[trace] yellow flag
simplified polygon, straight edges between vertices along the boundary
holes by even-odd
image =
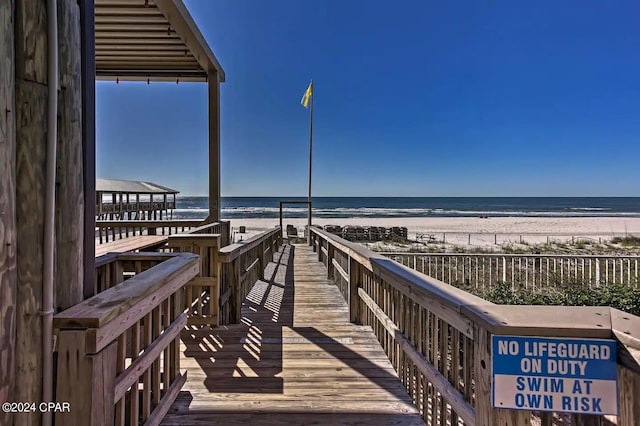
[[[301,103],[305,108],[308,108],[309,101],[312,95],[313,88],[312,87],[313,83],[311,81],[310,83],[304,94],[302,98]]]

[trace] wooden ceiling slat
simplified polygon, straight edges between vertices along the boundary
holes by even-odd
[[[96,75],[101,79],[142,80],[149,78],[154,80],[171,81],[176,78],[191,81],[206,81],[209,71],[219,71],[220,79],[224,82],[224,72],[220,66],[181,0],[150,0],[149,7],[144,7],[144,0],[95,0]]]
[[[124,24],[129,23],[136,24],[140,24],[140,19],[139,15],[129,16],[101,14],[95,16],[96,26],[100,25],[109,24]],[[167,20],[164,16],[160,15],[155,15],[151,16],[145,16],[145,22],[148,23],[161,24],[165,25],[168,24]]]
[[[154,56],[160,58],[190,58],[195,61],[196,59],[189,53],[185,54],[181,52],[162,50],[146,49],[148,50],[124,50],[102,49],[96,49],[96,56],[114,56],[118,57],[135,56]]]
[[[176,66],[177,63],[181,66],[198,66],[197,61],[189,58],[178,59],[180,58],[157,57],[150,56],[144,57],[128,57],[124,58],[116,56],[107,57],[101,56],[96,58],[96,63],[127,63],[136,66],[140,66],[150,64],[152,64],[160,66],[164,64],[171,67]]]
[[[96,59],[96,64],[114,69],[116,68],[131,69],[153,69],[157,70],[168,69],[195,69],[198,63],[191,63],[187,62],[183,63],[175,62],[168,63],[161,61],[129,61]]]
[[[110,6],[103,6],[98,2],[96,2],[95,10],[96,12],[96,16],[103,15],[112,15],[116,16],[121,15],[136,15],[159,16],[163,16],[157,7],[153,7],[145,8],[143,5],[139,6],[118,6],[114,7]]]
[[[172,40],[181,40],[172,33],[172,35],[169,35],[165,32],[153,32],[139,31],[117,32],[108,32],[100,31],[97,27],[96,32],[96,40],[100,39],[100,38],[104,39],[139,38],[158,38]]]
[[[154,23],[134,24],[136,23],[112,24],[113,23],[105,24],[101,23],[96,25],[96,30],[100,30],[102,32],[112,31],[119,32],[138,31],[162,32],[166,34],[175,33],[172,29],[165,24]]]
[[[109,51],[139,51],[143,52],[148,51],[162,51],[183,53],[185,50],[184,46],[177,44],[158,43],[156,44],[147,43],[143,46],[140,45],[147,40],[137,40],[135,44],[119,43],[101,44],[96,46],[96,52]]]
[[[96,48],[100,48],[102,46],[123,46],[126,48],[138,48],[143,49],[147,47],[154,48],[159,48],[162,46],[166,46],[171,49],[175,48],[181,50],[185,48],[184,44],[178,39],[166,39],[150,38],[146,39],[138,38],[122,38],[115,40],[105,38],[98,40],[97,38]]]

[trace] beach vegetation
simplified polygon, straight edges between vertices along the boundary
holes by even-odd
[[[629,235],[628,236],[620,237],[614,237],[611,241],[611,243],[623,245],[621,246],[629,246],[640,247],[640,237]]]
[[[598,306],[615,308],[640,317],[640,288],[636,285],[607,285],[590,287],[582,285],[568,285],[538,289],[513,288],[509,283],[499,282],[490,288],[482,289],[463,285],[463,289],[481,297],[496,304],[519,305],[575,306]]]

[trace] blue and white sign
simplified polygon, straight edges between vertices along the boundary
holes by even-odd
[[[493,406],[497,408],[576,413],[618,415],[617,393],[617,365],[616,342],[612,340],[592,339],[545,338],[535,337],[500,336],[493,335],[492,342]]]

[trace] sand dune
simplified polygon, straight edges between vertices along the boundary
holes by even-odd
[[[449,244],[467,244],[471,232],[471,244],[481,246],[492,244],[496,241],[500,244],[521,239],[531,243],[545,242],[548,237],[554,240],[569,240],[573,237],[583,237],[606,240],[616,236],[633,235],[640,236],[640,218],[610,217],[579,217],[575,218],[535,217],[500,217],[483,219],[479,218],[457,217],[448,218],[436,217],[418,217],[410,218],[326,218],[314,219],[313,223],[319,225],[330,225],[381,226],[385,227],[402,226],[408,228],[410,239],[415,239],[417,234],[432,235],[440,241],[444,237]],[[251,234],[278,225],[279,219],[233,219],[231,225],[235,228],[243,224]],[[306,224],[305,218],[284,218],[284,225],[291,224],[297,227],[301,236]]]

